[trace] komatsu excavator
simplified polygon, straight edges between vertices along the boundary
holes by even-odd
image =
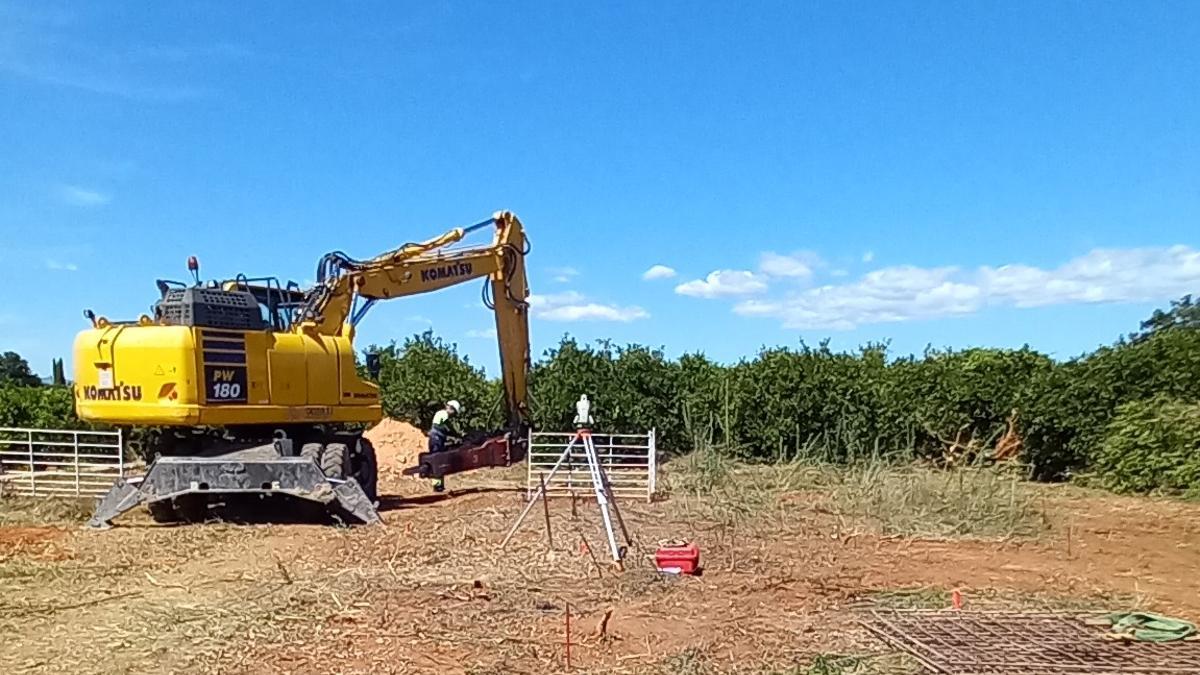
[[[495,311],[507,427],[445,452],[421,454],[411,473],[434,478],[483,467],[508,465],[523,460],[529,418],[527,380],[530,363],[525,262],[529,242],[516,215],[500,211],[491,218],[420,243],[409,243],[369,260],[355,260],[338,251],[320,259],[315,287],[305,290],[267,278],[201,283],[196,259],[188,259],[194,284],[159,280],[160,297],[149,314],[123,323],[85,312],[92,325],[77,336],[74,346],[75,395],[78,417],[89,422],[151,429],[143,454],[154,458],[143,477],[120,480],[100,502],[89,524],[105,528],[120,514],[144,503],[158,521],[194,521],[206,518],[214,506],[254,509],[276,494],[318,503],[345,522],[376,523],[376,452],[359,430],[382,419],[379,387],[360,377],[353,344],[355,327],[377,301],[430,292],[485,277],[484,302]],[[492,229],[490,246],[453,247],[471,232]],[[365,370],[378,376],[378,360],[368,353]]]

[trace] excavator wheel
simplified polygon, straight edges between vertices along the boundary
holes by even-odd
[[[328,443],[321,454],[319,466],[327,478],[343,479],[347,477],[350,466],[349,450],[346,444],[340,443]]]
[[[306,443],[301,447],[300,456],[311,460],[319,465],[320,463],[320,459],[324,446],[319,443]]]
[[[176,511],[170,499],[166,499],[147,504],[147,509],[153,520],[157,523],[164,524],[175,523],[180,521],[180,516]]]
[[[147,508],[152,518],[155,522],[163,524],[180,523],[197,523],[204,522],[208,515],[208,504],[206,496],[192,494],[148,503]]]
[[[352,475],[366,494],[369,500],[373,502],[377,501],[377,491],[378,469],[377,459],[374,447],[368,439],[362,437],[358,437],[355,444],[355,452],[352,456],[352,464],[353,470]]]
[[[174,509],[181,521],[188,523],[204,523],[208,518],[209,507],[207,495],[199,494],[188,494],[177,497],[172,500]]]

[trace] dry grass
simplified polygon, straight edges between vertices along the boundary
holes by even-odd
[[[657,667],[661,675],[711,675],[717,672],[712,660],[702,649],[695,647],[689,647],[677,653],[669,655],[661,660]]]
[[[1035,536],[1044,532],[1049,526],[1035,493],[1020,475],[1004,467],[962,467],[946,470],[912,466],[896,467],[880,463],[869,463],[838,473],[832,491],[841,514],[867,522],[875,530],[887,536],[947,538],[951,537],[1006,538]]]
[[[819,653],[802,665],[796,665],[783,670],[771,669],[747,669],[723,667],[715,662],[704,650],[692,647],[666,657],[656,665],[656,675],[716,675],[720,673],[744,673],[748,675],[919,675],[924,672],[920,664],[906,655],[900,654],[870,654],[850,655],[834,653]]]
[[[475,672],[543,672],[560,668],[561,613],[569,602],[584,644],[598,642],[592,626],[610,606],[678,592],[679,583],[654,573],[648,562],[650,549],[633,545],[622,574],[604,562],[594,505],[581,500],[578,520],[571,520],[565,501],[554,504],[555,548],[547,547],[540,521],[531,519],[505,551],[496,547],[521,502],[512,494],[510,509],[495,510],[490,493],[464,497],[489,504],[481,512],[436,511],[393,514],[393,527],[342,529],[313,526],[153,526],[137,516],[112,531],[79,533],[71,558],[59,560],[0,559],[0,578],[12,583],[0,604],[0,633],[45,635],[53,646],[61,619],[70,614],[77,631],[70,641],[50,650],[53,660],[18,659],[18,672],[143,670],[159,668],[191,672],[223,672],[252,667],[245,644],[275,652],[274,666],[306,673],[325,661],[328,649],[342,649],[366,632],[389,645],[376,658],[379,671],[388,673],[388,650],[404,647],[450,663],[471,663]],[[62,522],[64,515],[56,506],[22,510],[18,521]],[[579,533],[584,533],[600,559],[599,573],[589,557],[578,555]],[[626,512],[639,533],[654,535],[634,504]],[[411,673],[426,670],[410,660]],[[424,530],[411,533],[404,521]],[[289,532],[302,539],[293,544]]]
[[[6,496],[0,499],[0,526],[25,525],[70,525],[84,523],[91,515],[96,502],[92,499],[58,498],[39,498]]]
[[[968,605],[1071,601],[1029,591],[1044,583],[1044,563],[1060,566],[1053,580],[1090,608],[1124,596],[1099,594],[1112,583],[1112,562],[1081,559],[1081,538],[1073,557],[1045,551],[1040,542],[993,543],[980,537],[1022,537],[1029,518],[1042,518],[1030,496],[1035,490],[1010,474],[867,465],[850,470],[798,463],[748,467],[700,454],[669,463],[662,481],[670,498],[652,505],[625,499],[621,507],[635,539],[622,573],[605,564],[595,503],[581,498],[575,518],[566,498],[550,504],[555,544],[548,546],[540,516],[528,519],[506,550],[497,547],[523,503],[508,487],[523,480],[523,469],[453,479],[449,498],[429,496],[425,482],[395,483],[386,491],[404,494],[384,516],[388,526],[350,529],[293,525],[160,527],[135,514],[108,532],[81,531],[76,525],[91,511],[60,505],[0,502],[0,545],[9,534],[10,549],[0,548],[0,632],[18,639],[0,642],[0,659],[15,672],[322,672],[335,657],[343,672],[561,673],[565,605],[574,617],[576,671],[584,673],[778,673],[782,675],[877,675],[915,672],[854,627],[853,612],[861,601],[868,606],[946,606],[950,584],[989,565],[1011,564],[1002,583],[981,572],[966,595]],[[648,561],[660,539],[688,538],[701,544],[706,574],[699,578],[663,578]],[[1101,540],[1112,521],[1091,526],[1086,544],[1120,552],[1121,541]],[[878,535],[902,533],[956,539],[949,544]],[[578,550],[582,536],[598,555],[599,567]],[[947,515],[956,509],[970,516],[965,527]],[[915,590],[881,595],[880,590],[899,587]],[[598,625],[614,609],[605,633]]]
[[[810,664],[788,671],[781,675],[919,675],[926,672],[922,666],[912,658],[902,654],[866,655],[844,655],[833,653],[819,654]]]
[[[1010,589],[979,589],[965,592],[962,597],[965,608],[986,611],[1067,612],[1077,612],[1082,613],[1104,611],[1112,607],[1120,607],[1131,611],[1144,610],[1148,608],[1148,598],[1143,594],[1105,593],[1101,594],[1065,595],[1049,591],[1037,593],[1017,592]],[[872,608],[910,610],[939,610],[951,607],[951,589],[923,587],[878,591],[863,599]]]
[[[1015,468],[963,466],[945,470],[921,465],[898,465],[876,460],[847,467],[796,462],[751,467],[726,460],[712,450],[700,450],[672,464],[670,487],[673,494],[703,498],[708,508],[707,515],[726,524],[759,516],[773,508],[783,494],[811,493],[818,508],[828,508],[839,517],[848,529],[862,529],[886,536],[1001,539],[1036,536],[1046,531],[1049,523],[1034,489]]]

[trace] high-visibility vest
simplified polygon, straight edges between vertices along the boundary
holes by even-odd
[[[433,421],[433,428],[444,431],[446,430],[446,426],[450,417],[450,413],[447,410],[443,409],[434,414]]]

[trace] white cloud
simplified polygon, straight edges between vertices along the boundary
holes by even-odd
[[[979,308],[980,292],[977,287],[952,281],[955,268],[940,268],[894,267],[871,272],[856,282],[839,285],[828,285],[804,291],[779,300],[742,302],[735,306],[735,313],[747,316],[771,316],[782,319],[786,328],[819,328],[850,329],[861,324],[899,321],[967,313]]]
[[[134,101],[161,103],[175,103],[203,98],[211,94],[209,89],[187,85],[137,85],[119,76],[109,76],[83,72],[74,72],[68,67],[57,65],[9,60],[0,60],[0,70],[21,78],[51,86],[78,90],[95,94],[109,95]]]
[[[711,272],[705,279],[693,280],[677,285],[674,291],[678,294],[694,297],[709,298],[728,297],[748,295],[759,293],[767,289],[767,283],[762,277],[749,271],[739,270],[719,270]]]
[[[567,283],[580,274],[580,272],[575,268],[567,266],[563,267],[552,267],[547,270],[553,277],[553,281],[560,283]]]
[[[493,327],[489,328],[483,329],[470,329],[466,331],[466,336],[470,338],[491,339],[495,339],[497,336],[497,329]]]
[[[434,324],[433,320],[429,318],[422,315],[411,315],[407,316],[405,320],[414,323],[418,323],[430,326]]]
[[[607,321],[628,322],[649,317],[648,312],[637,306],[620,306],[594,302],[574,290],[560,293],[543,295],[533,294],[529,296],[530,309],[532,317],[544,320],[569,322],[576,321]]]
[[[1096,249],[1053,270],[1045,270],[1025,265],[1008,265],[997,268],[985,267],[980,269],[980,282],[992,296],[1003,299],[1019,307],[1030,307],[1069,303],[1126,302],[1146,301],[1195,292],[1200,281],[1200,252],[1186,246],[1179,245],[1167,248]]]
[[[657,280],[673,278],[678,274],[674,268],[660,264],[655,264],[645,271],[642,275],[642,280]]]
[[[584,297],[581,293],[572,290],[557,293],[543,294],[530,294],[528,301],[533,309],[551,306],[558,306],[566,304],[578,303],[583,301]]]
[[[89,207],[101,206],[107,204],[111,201],[111,196],[105,193],[95,190],[72,185],[64,185],[59,188],[58,193],[59,198],[66,203],[74,206]]]
[[[73,272],[78,271],[78,267],[76,264],[69,262],[62,262],[52,259],[47,259],[45,262],[47,269],[59,271],[69,271]]]
[[[807,279],[812,277],[814,267],[821,263],[819,257],[811,253],[804,252],[787,255],[780,254],[773,252],[766,252],[761,255],[759,267],[760,272],[766,275],[776,277],[786,277]]]
[[[113,48],[102,45],[87,37],[90,28],[96,28],[84,16],[70,10],[46,10],[39,5],[47,3],[25,3],[29,7],[19,7],[12,3],[0,2],[0,75],[42,85],[149,102],[178,102],[208,95],[204,88],[166,79],[184,70],[177,67],[179,54],[214,57],[222,55],[232,59],[237,46],[220,44],[202,48]]]
[[[1185,245],[1167,248],[1097,249],[1052,269],[1019,264],[964,270],[954,267],[925,268],[912,266],[898,266],[879,269],[848,283],[813,288],[772,299],[742,301],[733,308],[738,315],[777,318],[789,329],[849,329],[866,324],[938,318],[972,313],[988,306],[1034,307],[1065,304],[1164,300],[1195,291],[1200,284],[1200,252]]]
[[[863,263],[871,263],[875,258],[875,252],[868,250],[862,254],[861,259]]]
[[[549,308],[537,314],[539,318],[556,321],[607,321],[628,322],[649,317],[649,313],[637,306],[621,307],[596,303],[586,303],[578,305],[568,305],[559,307]]]

